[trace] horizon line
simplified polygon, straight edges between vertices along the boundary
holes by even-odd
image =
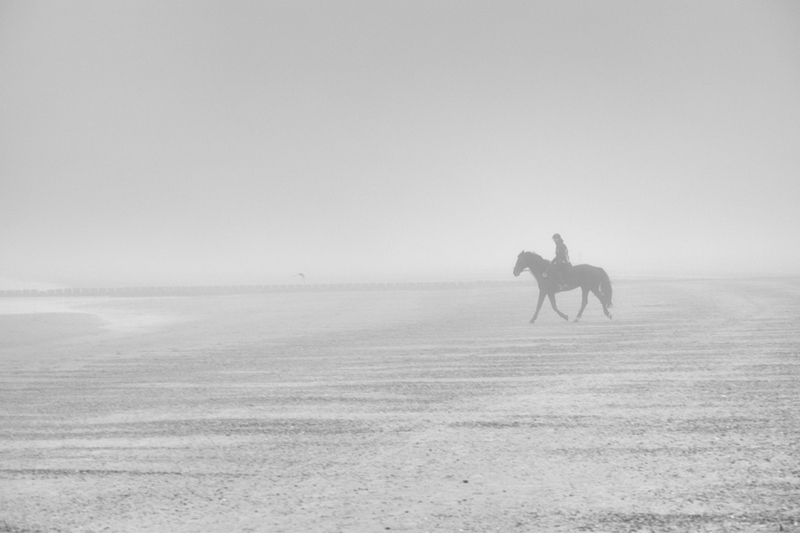
[[[292,292],[327,292],[393,290],[420,290],[463,289],[510,285],[536,285],[536,279],[526,277],[504,280],[440,281],[355,282],[310,283],[288,282],[277,284],[241,284],[155,285],[151,284],[110,287],[69,287],[45,289],[38,288],[16,289],[0,289],[0,297],[54,297],[111,296],[129,297],[144,296],[181,296],[225,294],[269,293]],[[623,281],[705,281],[775,279],[791,279],[800,278],[800,274],[788,275],[762,274],[746,275],[677,275],[631,275],[615,278],[612,283]]]

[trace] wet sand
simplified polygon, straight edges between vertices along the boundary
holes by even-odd
[[[617,281],[613,322],[605,319],[597,301],[591,301],[580,324],[564,322],[545,307],[536,325],[530,325],[537,289],[529,286],[457,290],[271,294],[177,298],[78,299],[50,309],[20,309],[0,315],[0,531],[25,532],[130,531],[136,532],[333,531],[800,531],[800,280]],[[561,310],[573,316],[580,304],[578,292],[558,296]]]
[[[40,344],[53,343],[76,337],[89,336],[100,332],[104,323],[100,318],[94,315],[85,313],[57,312],[39,312],[35,313],[0,314],[0,330],[3,334],[0,338],[0,349],[20,349],[35,343]]]

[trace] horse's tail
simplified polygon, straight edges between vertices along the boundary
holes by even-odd
[[[601,268],[600,271],[601,276],[600,283],[600,292],[602,295],[605,302],[606,307],[612,307],[612,287],[610,279],[606,272]]]

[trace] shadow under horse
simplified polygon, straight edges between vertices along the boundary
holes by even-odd
[[[535,323],[545,297],[549,297],[552,307],[563,319],[568,320],[568,316],[559,311],[556,304],[555,293],[572,290],[578,287],[582,288],[582,305],[574,321],[578,322],[588,302],[588,295],[591,291],[598,299],[602,305],[604,313],[610,320],[612,316],[608,309],[612,306],[612,289],[609,277],[605,271],[601,268],[585,264],[577,265],[565,268],[562,272],[563,288],[554,277],[544,275],[552,263],[535,253],[523,251],[519,255],[513,272],[515,276],[519,276],[522,271],[529,270],[536,279],[539,287],[539,295],[535,313],[529,323]]]

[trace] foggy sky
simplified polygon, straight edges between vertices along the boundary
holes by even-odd
[[[312,282],[424,279],[509,279],[516,256],[523,248],[553,257],[552,233],[561,232],[574,262],[602,266],[612,275],[687,275],[800,274],[800,4],[791,1],[645,2],[500,1],[170,2],[136,0],[127,2],[0,2],[0,278],[75,285],[242,283],[284,282],[300,271]]]

